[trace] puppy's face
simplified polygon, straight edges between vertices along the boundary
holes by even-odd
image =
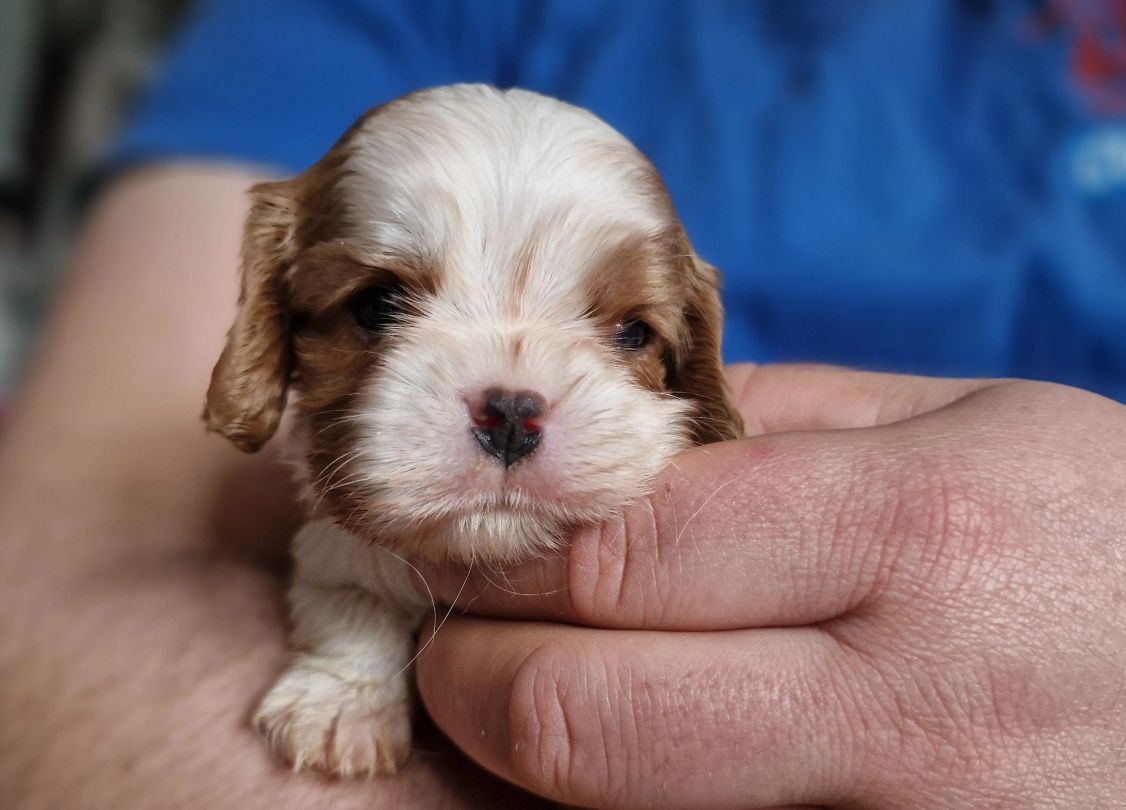
[[[688,445],[738,436],[741,428],[725,392],[719,358],[719,312],[715,271],[695,258],[652,166],[621,136],[586,112],[532,93],[457,86],[422,92],[377,109],[356,124],[320,162],[293,180],[257,186],[245,236],[240,310],[212,380],[205,419],[245,450],[255,450],[275,432],[288,395],[308,464],[308,493],[317,511],[329,510],[350,531],[412,554],[506,560],[552,545],[576,524],[603,519],[643,492],[671,455]]]

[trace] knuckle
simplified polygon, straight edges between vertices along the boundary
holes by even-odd
[[[1015,380],[1002,384],[1014,401],[1025,403],[1027,408],[1033,410],[1044,410],[1057,414],[1061,406],[1072,406],[1089,407],[1100,401],[1104,401],[1102,397],[1085,390],[1054,382],[1027,380]]]
[[[819,492],[809,499],[810,503],[820,504],[821,514],[805,522],[809,528],[795,527],[796,536],[804,537],[811,552],[802,556],[810,560],[808,570],[801,571],[802,598],[810,598],[821,586],[821,571],[831,569],[859,573],[856,592],[846,597],[849,608],[870,597],[869,589],[878,590],[883,567],[883,550],[889,546],[886,535],[889,523],[888,513],[893,503],[888,488],[878,484],[883,476],[881,458],[860,457],[853,460],[838,478],[840,489],[829,494]]]
[[[599,525],[596,531],[583,533],[573,544],[570,551],[567,581],[569,599],[573,615],[581,623],[594,624],[619,602],[624,584],[625,559],[627,543],[624,518],[616,516]]]
[[[574,742],[561,698],[560,685],[566,681],[562,665],[565,655],[554,645],[545,643],[539,646],[521,662],[514,676],[508,707],[509,752],[516,781],[537,792],[558,796],[565,794],[574,758]]]
[[[583,533],[570,548],[567,581],[567,590],[573,615],[580,623],[604,626],[631,626],[645,621],[646,604],[655,600],[647,599],[648,574],[653,567],[652,543],[647,541],[653,535],[654,513],[645,500],[604,522],[595,531]]]
[[[957,590],[970,580],[971,574],[1008,531],[1012,523],[1012,509],[1004,487],[980,474],[973,461],[961,461],[927,451],[908,453],[891,471],[886,487],[887,497],[884,546],[887,550],[881,561],[887,577],[906,577],[912,581],[942,586],[942,590]]]
[[[578,652],[559,642],[547,642],[536,648],[517,668],[508,705],[509,752],[515,781],[539,794],[560,800],[601,805],[621,794],[620,769],[613,765],[621,756],[619,722],[608,715],[609,696],[615,692],[606,682],[606,669],[585,661],[577,667],[574,662],[583,658]]]
[[[1006,413],[1018,429],[1034,428],[1036,437],[1046,443],[1074,442],[1086,440],[1090,450],[1097,450],[1109,442],[1126,440],[1126,410],[1118,403],[1092,392],[1056,383],[1020,380],[1001,384],[1000,388],[1006,404]]]

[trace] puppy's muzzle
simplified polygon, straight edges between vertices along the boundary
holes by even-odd
[[[490,388],[483,392],[480,398],[469,407],[473,424],[471,431],[484,451],[501,462],[507,468],[532,454],[538,445],[541,437],[541,418],[545,413],[546,405],[542,396],[532,391],[510,391],[498,388]]]

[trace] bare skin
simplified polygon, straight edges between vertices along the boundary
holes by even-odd
[[[284,664],[282,595],[287,542],[297,517],[285,472],[270,455],[244,456],[218,437],[205,437],[199,415],[210,371],[232,316],[236,294],[236,260],[247,185],[259,178],[249,172],[195,166],[149,169],[119,182],[106,195],[87,225],[65,288],[0,447],[0,806],[6,808],[390,808],[466,808],[539,805],[467,763],[446,740],[424,734],[406,771],[393,781],[335,783],[290,773],[274,763],[247,722],[248,712]]]
[[[439,724],[475,761],[533,791],[578,804],[669,807],[762,807],[799,802],[845,807],[1116,807],[1126,793],[1126,491],[1126,409],[1090,395],[1046,385],[949,382],[780,366],[732,375],[754,438],[684,453],[657,494],[631,511],[625,523],[578,535],[568,556],[506,572],[513,590],[546,595],[517,598],[473,580],[473,611],[503,619],[451,618],[420,660],[420,690]],[[233,310],[238,234],[252,173],[175,166],[141,172],[110,189],[88,226],[68,284],[0,447],[0,806],[16,808],[537,807],[472,766],[432,734],[396,781],[335,784],[277,768],[246,724],[246,713],[283,663],[281,588],[293,497],[272,457],[244,457],[216,438],[203,439],[198,420],[202,392]],[[434,572],[432,584],[452,598],[464,572]]]
[[[451,619],[429,644],[419,664],[420,691],[435,722],[478,763],[531,790],[574,805],[661,808],[758,808],[795,805],[877,808],[1126,808],[1126,408],[1096,396],[1056,386],[1023,382],[957,382],[796,367],[741,368],[730,375],[754,437],[681,454],[654,495],[632,507],[621,521],[578,534],[566,554],[501,572],[473,572],[460,603],[478,616]],[[451,600],[463,585],[465,571],[431,571],[431,586]],[[453,685],[441,677],[455,666],[461,675]]]

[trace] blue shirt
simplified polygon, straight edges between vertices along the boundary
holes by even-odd
[[[524,86],[591,109],[636,143],[659,167],[697,251],[725,272],[726,359],[824,361],[871,368],[936,374],[1018,376],[1063,381],[1126,400],[1126,46],[1108,3],[1049,4],[1017,0],[493,0],[213,0],[198,7],[116,150],[116,163],[189,155],[239,159],[295,172],[314,162],[364,109],[419,87],[462,81]]]

